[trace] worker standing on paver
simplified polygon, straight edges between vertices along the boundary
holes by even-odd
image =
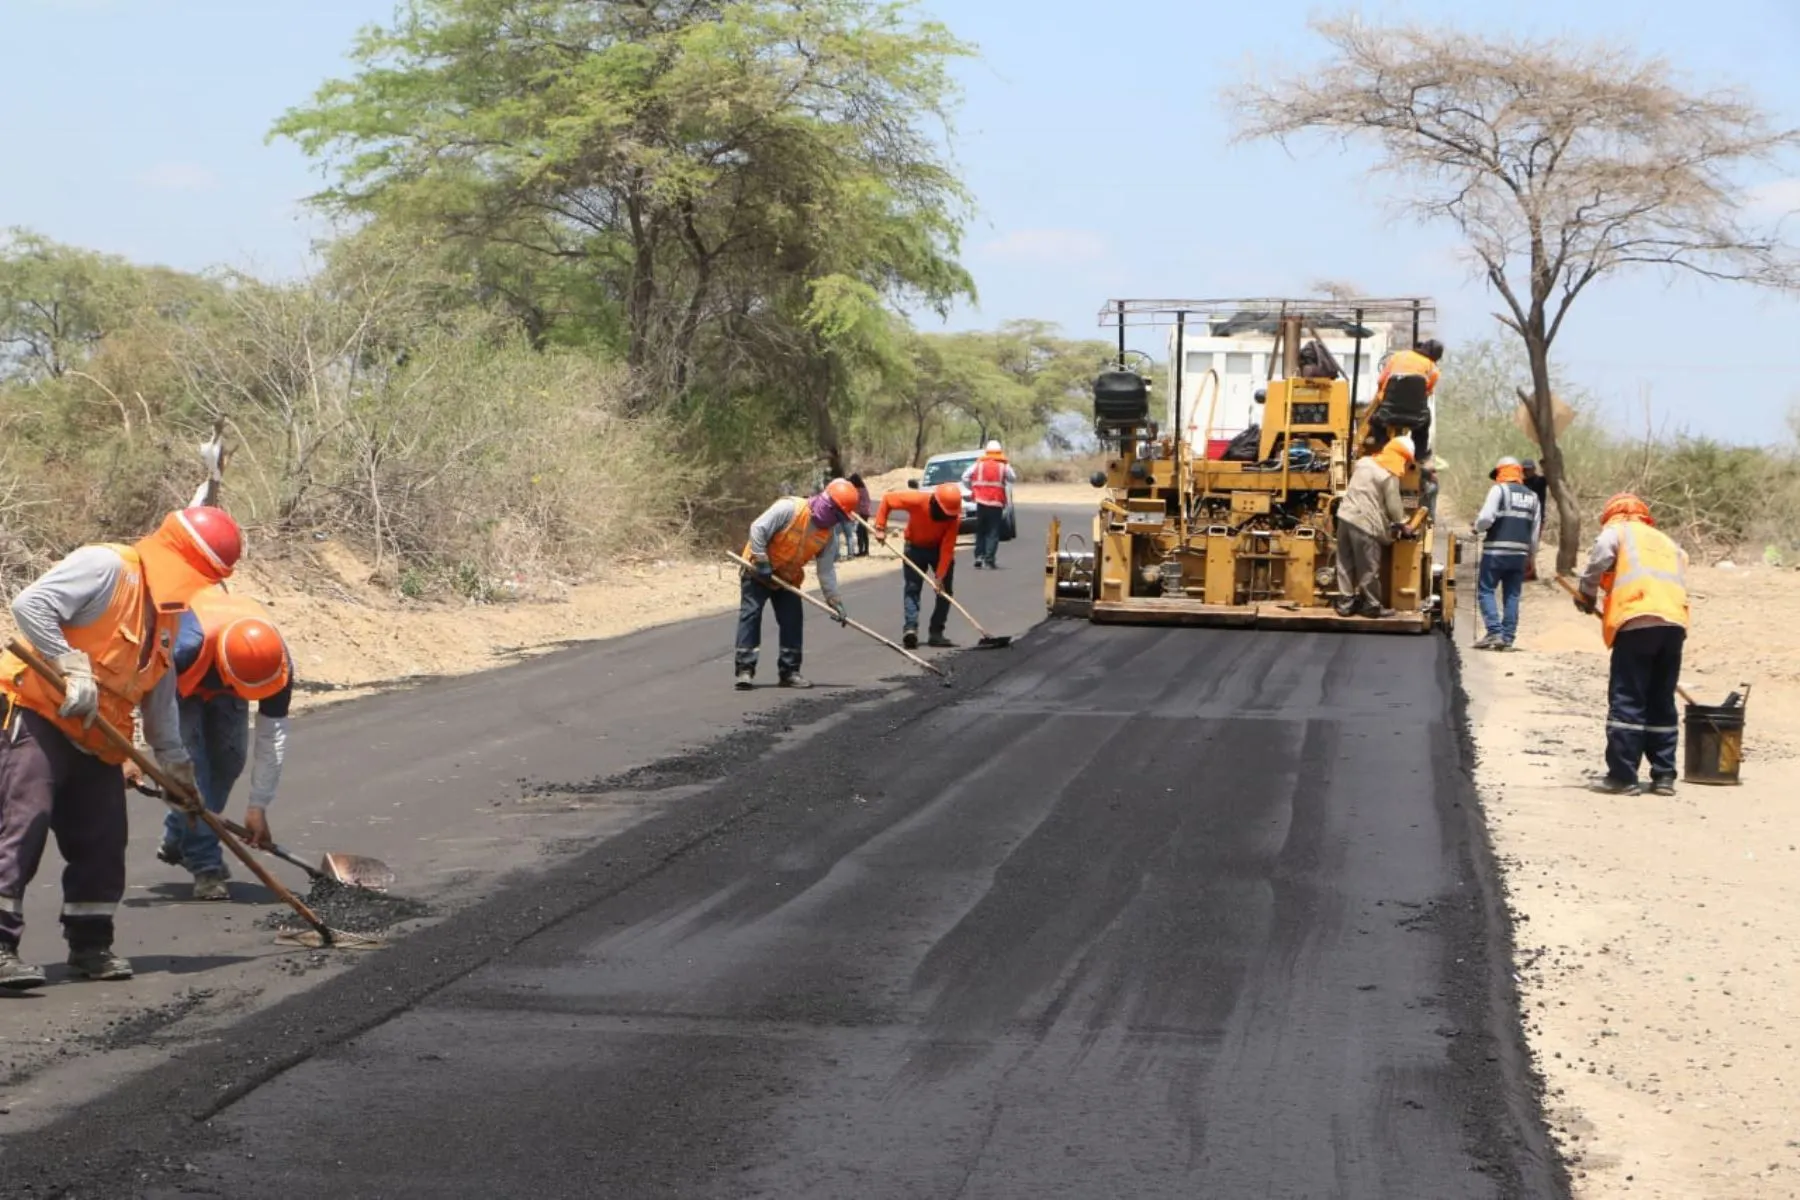
[[[774,608],[779,637],[778,680],[782,687],[806,688],[812,685],[800,675],[804,608],[800,597],[775,585],[777,578],[795,588],[803,586],[805,565],[813,561],[823,596],[842,622],[848,613],[839,595],[835,568],[838,528],[857,510],[857,488],[845,479],[833,479],[820,494],[808,498],[791,497],[778,500],[753,522],[742,556],[753,566],[742,574],[740,608],[735,647],[735,686],[742,691],[752,688],[759,655],[764,604]]]
[[[1521,596],[1529,565],[1537,554],[1542,527],[1542,508],[1535,492],[1526,483],[1523,465],[1513,457],[1502,457],[1490,473],[1493,484],[1472,526],[1475,534],[1484,535],[1477,587],[1479,608],[1485,627],[1485,636],[1476,642],[1474,649],[1512,651],[1515,647]]]
[[[1382,549],[1393,542],[1407,521],[1398,481],[1414,459],[1413,442],[1404,435],[1391,439],[1380,452],[1359,458],[1339,505],[1336,520],[1337,575],[1338,598],[1334,606],[1340,616],[1392,617],[1393,611],[1381,602]]]
[[[234,785],[250,759],[251,775],[245,826],[251,845],[266,849],[274,844],[266,813],[278,790],[286,749],[293,680],[291,655],[269,612],[258,602],[215,586],[196,593],[182,617],[174,648],[182,738],[205,806],[215,814],[223,813]],[[227,901],[229,876],[218,837],[209,824],[169,812],[157,856],[163,862],[186,868],[192,875],[194,901]],[[252,758],[249,704],[258,704]]]
[[[951,605],[946,597],[953,593],[955,551],[962,510],[962,490],[957,483],[943,483],[930,491],[908,490],[889,491],[882,498],[874,520],[875,537],[886,543],[890,512],[901,511],[907,514],[904,555],[918,570],[902,569],[903,597],[903,647],[914,650],[918,644],[918,620],[925,573],[934,573],[939,589],[928,627],[928,646],[948,647],[954,644],[944,636]]]
[[[1580,579],[1575,607],[1591,614],[1599,607],[1598,594],[1604,590],[1603,637],[1611,652],[1606,760],[1607,772],[1590,783],[1590,789],[1606,794],[1635,795],[1641,792],[1638,776],[1640,760],[1648,759],[1651,790],[1655,795],[1674,795],[1679,734],[1677,696],[1685,639],[1691,616],[1685,577],[1687,555],[1673,540],[1654,527],[1649,508],[1638,496],[1624,492],[1609,499],[1601,518],[1602,527]]]
[[[219,508],[190,508],[169,514],[156,532],[132,545],[93,544],[75,551],[18,594],[11,608],[21,634],[60,670],[67,684],[62,696],[15,655],[0,654],[0,891],[0,986],[16,989],[40,986],[45,976],[17,957],[23,930],[23,899],[52,832],[64,859],[62,920],[72,973],[91,980],[130,979],[132,965],[113,951],[115,914],[124,890],[127,819],[121,753],[93,726],[97,716],[123,732],[131,728],[133,709],[141,706],[145,736],[171,777],[192,787],[196,773],[183,748],[172,660],[180,614],[195,593],[228,577],[241,554],[242,536],[235,522]]]
[[[1443,343],[1435,339],[1424,339],[1414,349],[1398,351],[1389,357],[1379,375],[1376,394],[1376,420],[1386,431],[1397,432],[1404,426],[1392,425],[1381,421],[1380,407],[1387,399],[1388,390],[1395,379],[1417,376],[1423,383],[1424,398],[1428,400],[1433,394],[1442,377],[1438,365],[1444,353]],[[1431,461],[1431,419],[1428,407],[1420,416],[1417,424],[1411,427],[1410,435],[1414,440],[1418,461],[1428,465]]]
[[[997,550],[1003,526],[1009,485],[1016,481],[1016,473],[1007,461],[1002,445],[998,440],[989,440],[980,458],[963,473],[962,481],[970,488],[977,512],[974,559],[976,568],[997,569]]]

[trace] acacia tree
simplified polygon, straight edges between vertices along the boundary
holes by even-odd
[[[1800,283],[1800,272],[1777,235],[1749,223],[1740,175],[1746,168],[1771,162],[1799,141],[1795,131],[1777,128],[1757,105],[1735,95],[1687,91],[1666,63],[1611,46],[1500,38],[1414,25],[1371,27],[1350,16],[1314,22],[1333,53],[1321,67],[1268,84],[1246,83],[1233,94],[1241,137],[1285,140],[1309,132],[1373,141],[1381,153],[1376,170],[1404,181],[1404,207],[1424,222],[1447,221],[1459,231],[1479,273],[1503,303],[1495,317],[1522,340],[1531,375],[1530,407],[1542,451],[1541,462],[1559,513],[1558,570],[1575,566],[1582,525],[1554,429],[1549,355],[1574,302],[1600,277],[1645,266],[1786,289]]]

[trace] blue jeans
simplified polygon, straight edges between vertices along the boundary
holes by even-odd
[[[1478,603],[1486,631],[1489,636],[1497,636],[1510,645],[1516,638],[1520,604],[1527,563],[1526,557],[1505,557],[1484,555],[1481,560],[1478,582]]]
[[[183,743],[194,766],[200,794],[207,809],[216,814],[224,812],[232,788],[245,769],[248,757],[249,707],[245,700],[229,694],[205,699],[190,696],[179,701]],[[190,830],[187,817],[172,811],[165,817],[164,842],[179,844],[184,866],[192,872],[216,872],[223,867],[222,847],[210,826],[196,820]]]
[[[976,510],[977,515],[975,537],[975,559],[991,567],[996,565],[995,559],[1004,522],[1004,507],[999,505],[978,504]]]
[[[902,569],[904,629],[917,631],[922,594],[927,585],[918,572]],[[927,573],[934,573],[939,561],[937,547],[921,547],[908,544],[905,548],[905,557]],[[937,596],[929,624],[928,636],[937,637],[944,633],[951,606],[945,596]],[[946,596],[953,593],[954,566],[952,562],[940,584]]]
[[[1617,635],[1611,651],[1606,759],[1609,777],[1618,782],[1637,782],[1640,762],[1647,759],[1652,782],[1673,781],[1676,777],[1676,760],[1679,738],[1679,720],[1676,691],[1681,670],[1686,630],[1676,626],[1652,626],[1624,630]]]

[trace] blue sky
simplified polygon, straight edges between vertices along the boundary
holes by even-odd
[[[960,35],[981,45],[982,58],[962,71],[967,93],[954,150],[980,205],[967,247],[982,303],[953,317],[954,328],[1035,315],[1087,337],[1110,296],[1300,294],[1316,278],[1348,279],[1375,294],[1434,294],[1448,342],[1493,334],[1493,299],[1466,277],[1449,234],[1392,219],[1380,186],[1361,177],[1362,160],[1329,147],[1231,147],[1219,89],[1248,70],[1300,65],[1318,51],[1304,24],[1321,6],[1301,0],[1114,0],[926,0]],[[317,228],[298,202],[320,179],[291,145],[264,141],[271,120],[346,66],[343,55],[358,27],[391,14],[388,0],[0,0],[8,65],[0,74],[0,113],[6,113],[0,226],[23,225],[63,240],[188,269],[223,263],[286,274],[300,269]],[[1580,301],[1560,346],[1571,379],[1601,399],[1608,419],[1641,427],[1646,396],[1658,425],[1752,442],[1786,437],[1785,413],[1800,397],[1793,350],[1800,301],[1637,274],[1610,281]],[[1785,122],[1800,125],[1800,5],[1791,0],[1510,0],[1505,5],[1372,0],[1358,6],[1369,19],[1413,17],[1530,34],[1616,37],[1669,59],[1697,85],[1743,87]],[[1762,181],[1800,209],[1800,183]]]

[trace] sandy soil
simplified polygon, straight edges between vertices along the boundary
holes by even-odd
[[[1596,624],[1549,583],[1528,584],[1518,654],[1471,653],[1475,595],[1468,589],[1458,621],[1489,821],[1517,916],[1518,965],[1530,1040],[1548,1087],[1547,1111],[1571,1164],[1576,1197],[1749,1200],[1800,1195],[1800,1061],[1794,1054],[1800,991],[1800,798],[1791,784],[1800,742],[1800,574],[1761,567],[1693,569],[1694,617],[1683,684],[1701,703],[1718,703],[1739,683],[1752,681],[1741,788],[1682,786],[1675,798],[1607,798],[1580,789],[1586,775],[1602,768],[1607,658]]]

